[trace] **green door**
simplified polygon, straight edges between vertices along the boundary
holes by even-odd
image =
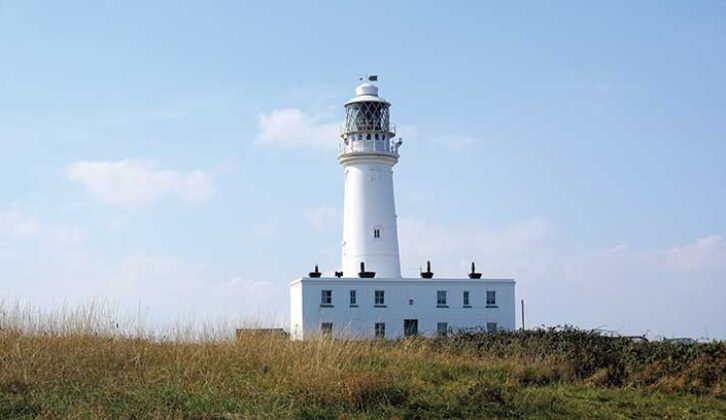
[[[404,333],[405,337],[415,336],[418,335],[418,320],[416,319],[405,319],[404,322]]]

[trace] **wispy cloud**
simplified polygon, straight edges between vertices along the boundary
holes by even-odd
[[[125,302],[137,301],[159,311],[158,318],[177,316],[183,313],[201,315],[247,316],[252,322],[270,322],[275,320],[280,313],[287,313],[287,306],[279,304],[285,301],[286,291],[285,282],[274,283],[270,281],[259,279],[253,279],[223,273],[211,266],[185,260],[177,257],[150,255],[135,255],[126,258],[116,267],[109,283],[109,293],[113,299],[120,299]]]
[[[419,267],[431,259],[436,277],[464,277],[472,260],[486,277],[513,277],[517,282],[517,299],[525,299],[528,325],[574,324],[589,328],[602,326],[623,332],[697,336],[726,337],[722,319],[726,318],[726,309],[720,300],[726,293],[726,243],[720,235],[710,235],[680,244],[652,249],[636,249],[626,244],[594,249],[570,245],[564,233],[545,218],[533,218],[497,228],[479,224],[440,223],[421,218],[403,217],[399,221],[403,271],[406,276],[415,276]],[[0,278],[18,280],[0,285],[0,293],[50,303],[63,299],[74,303],[99,295],[131,308],[139,302],[163,319],[189,310],[199,314],[223,313],[259,317],[275,312],[280,316],[287,312],[285,279],[267,279],[240,277],[234,271],[211,264],[170,256],[135,254],[110,261],[86,245],[83,235],[71,228],[43,222],[15,208],[0,212]],[[327,219],[338,214],[333,208],[322,207],[308,211],[310,225],[325,228]],[[274,233],[274,224],[265,221],[252,229],[262,236]],[[331,262],[339,258],[336,246],[325,258]],[[37,264],[37,255],[43,255],[43,264]]]
[[[683,272],[691,272],[710,267],[715,262],[719,262],[722,267],[726,269],[726,244],[720,235],[710,235],[692,243],[664,250],[659,254],[662,261],[667,268],[677,270]]]
[[[216,265],[171,255],[142,254],[134,253],[116,258],[110,258],[98,249],[91,248],[82,235],[72,227],[33,220],[40,227],[30,236],[18,236],[12,231],[0,231],[0,285],[0,294],[7,299],[27,301],[49,308],[67,304],[72,305],[101,299],[119,305],[121,309],[148,308],[151,321],[170,321],[179,316],[190,315],[196,322],[208,316],[245,317],[249,321],[270,324],[279,323],[287,312],[286,297],[286,279],[276,282],[257,277],[251,278],[241,276],[233,269],[225,269]],[[12,220],[24,219],[13,215]]]
[[[297,108],[285,108],[259,114],[257,143],[270,146],[334,150],[337,146],[338,142],[340,122],[326,122],[321,115],[310,115]]]
[[[553,227],[549,222],[541,218],[529,219],[495,230],[480,224],[468,225],[435,223],[422,218],[402,217],[399,221],[399,236],[401,243],[403,271],[415,269],[430,259],[441,275],[459,277],[467,273],[473,260],[487,276],[504,277],[515,275],[533,264],[533,259],[543,257],[542,247],[553,240]]]
[[[475,140],[471,137],[467,136],[445,136],[435,140],[435,144],[450,150],[451,151],[458,152],[469,148],[475,144]]]
[[[34,216],[27,213],[16,207],[12,207],[8,209],[0,209],[0,240],[4,240],[14,246],[13,241],[20,240],[29,240],[42,242],[49,245],[67,248],[77,247],[84,242],[85,238],[82,232],[68,225],[48,223],[42,222]]]
[[[441,224],[418,218],[402,218],[399,222],[403,271],[408,275],[416,275],[416,270],[431,259],[436,277],[463,276],[468,272],[470,261],[476,261],[478,270],[488,277],[511,277],[517,281],[517,296],[527,301],[527,315],[530,325],[574,324],[589,328],[602,326],[623,332],[643,333],[649,330],[654,334],[726,337],[726,330],[720,320],[726,318],[726,309],[720,300],[726,293],[726,243],[720,235],[711,235],[683,244],[652,249],[634,249],[626,244],[603,248],[584,248],[568,243],[566,232],[559,231],[545,219],[538,218],[527,220],[497,229],[491,229],[484,225]]]
[[[154,162],[142,160],[122,160],[118,161],[78,161],[66,167],[66,175],[69,179],[82,185],[95,197],[104,202],[133,208],[153,203],[165,197],[175,197],[187,202],[194,203],[202,201],[214,193],[213,179],[207,172],[199,170],[184,172],[158,168]]]
[[[252,233],[255,238],[260,239],[268,239],[272,238],[275,234],[277,230],[277,223],[271,220],[261,221],[252,224]]]
[[[34,217],[23,213],[15,209],[11,209],[7,210],[0,210],[0,233],[21,237],[25,237],[32,236],[38,233],[41,228],[40,222]]]
[[[331,206],[323,206],[319,207],[304,210],[304,214],[308,222],[313,229],[319,231],[328,228],[339,228],[342,222],[339,210]]]

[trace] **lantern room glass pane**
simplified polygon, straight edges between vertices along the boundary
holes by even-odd
[[[388,132],[389,128],[389,119],[388,104],[380,102],[360,102],[351,104],[346,107],[346,132],[370,131]]]

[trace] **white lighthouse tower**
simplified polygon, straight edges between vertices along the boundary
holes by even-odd
[[[378,78],[371,76],[369,80],[356,88],[356,96],[345,103],[345,123],[341,136],[338,159],[344,170],[344,216],[342,250],[342,269],[344,277],[358,277],[361,272],[380,278],[401,278],[393,183],[393,166],[398,162],[400,141],[394,140],[395,130],[390,122],[389,113],[390,104],[378,95],[378,89],[372,82]]]
[[[364,339],[443,335],[464,331],[496,332],[515,329],[515,283],[513,279],[487,278],[478,273],[473,262],[470,271],[454,277],[435,277],[430,262],[426,262],[427,270],[406,278],[401,276],[396,214],[393,187],[393,168],[398,161],[401,141],[395,139],[395,130],[389,119],[390,103],[379,96],[376,76],[370,76],[367,81],[356,87],[355,96],[345,103],[345,125],[341,134],[338,158],[344,173],[344,219],[342,249],[342,271],[336,271],[334,276],[324,276],[317,265],[309,275],[290,281],[290,334],[292,339],[303,340],[327,335],[343,338]],[[436,255],[432,255],[430,260],[436,265]],[[322,270],[332,274],[331,268]]]

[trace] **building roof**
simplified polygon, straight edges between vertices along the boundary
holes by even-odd
[[[365,82],[357,87],[355,91],[356,96],[345,103],[346,106],[353,103],[362,102],[380,102],[388,104],[386,100],[378,96],[379,91],[377,86],[370,82]]]
[[[416,278],[371,278],[343,277],[339,278],[335,277],[322,277],[318,278],[303,277],[290,281],[289,285],[300,283],[312,283],[331,284],[335,283],[343,285],[346,284],[371,284],[382,285],[396,283],[405,283],[412,284],[416,283],[423,284],[462,283],[472,284],[499,283],[515,283],[515,279],[507,279],[485,278],[478,279],[462,278],[437,278],[427,279],[415,277]]]

